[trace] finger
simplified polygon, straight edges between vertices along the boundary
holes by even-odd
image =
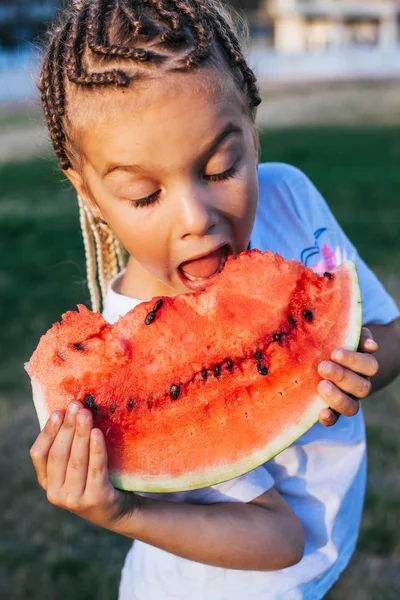
[[[343,349],[339,349],[332,352],[331,357],[333,361],[354,372],[366,376],[371,377],[377,374],[379,367],[378,361],[372,355],[359,352],[354,352]]]
[[[375,353],[379,348],[379,347],[376,341],[371,338],[361,338],[360,341],[358,348],[358,351],[368,353]]]
[[[337,411],[333,410],[330,408],[325,408],[320,411],[319,416],[319,421],[321,425],[328,427],[334,425],[337,421],[340,415]]]
[[[45,426],[30,449],[30,456],[35,469],[39,485],[46,490],[47,482],[47,465],[49,452],[61,426],[63,419],[63,415],[59,412],[55,411],[50,416]]]
[[[76,415],[78,411],[82,406],[79,402],[71,402],[68,407],[61,427],[49,453],[49,457],[47,471],[49,486],[51,485],[53,489],[59,489],[64,483],[69,459],[75,432]]]
[[[329,405],[330,409],[336,411],[342,415],[350,417],[356,415],[359,409],[359,404],[357,400],[347,395],[332,382],[323,380],[318,385],[318,392],[328,405]]]
[[[363,327],[361,331],[361,335],[358,350],[362,352],[370,353],[374,353],[378,350],[378,346],[377,342],[373,338],[371,331],[367,328]]]
[[[90,441],[90,449],[86,493],[91,493],[95,490],[100,488],[105,485],[109,485],[107,459],[107,452],[104,437],[100,429],[95,428],[91,430]]]
[[[64,487],[76,496],[81,496],[85,490],[87,478],[87,474],[89,459],[90,437],[90,432],[92,428],[92,416],[89,410],[82,409],[77,413],[76,420],[76,426],[75,433],[72,444],[71,452],[68,464]]]
[[[372,387],[371,382],[366,378],[351,371],[350,370],[339,365],[328,361],[323,361],[318,368],[320,375],[331,382],[333,382],[340,390],[357,398],[365,398],[370,394]]]

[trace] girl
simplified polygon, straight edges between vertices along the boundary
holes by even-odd
[[[400,369],[400,334],[393,321],[399,314],[393,301],[360,258],[310,181],[299,171],[283,164],[258,164],[258,144],[254,113],[260,101],[254,75],[245,61],[232,19],[216,0],[99,0],[77,2],[53,33],[44,61],[40,86],[46,119],[60,166],[78,192],[93,308],[99,308],[95,269],[97,257],[105,317],[112,322],[143,300],[159,295],[174,295],[202,288],[223,268],[227,255],[236,255],[250,245],[279,252],[287,258],[302,258],[317,270],[331,268],[347,257],[357,262],[363,298],[365,328],[358,353],[338,349],[318,367],[322,378],[318,391],[332,408],[321,411],[320,423],[272,461],[233,481],[198,491],[165,495],[140,495],[115,490],[108,480],[106,447],[101,432],[93,426],[90,412],[74,401],[64,414],[55,411],[33,445],[31,455],[40,485],[46,490],[49,501],[96,524],[136,540],[126,559],[119,592],[120,600],[159,600],[191,598],[210,600],[321,599],[348,562],[356,542],[365,485],[365,449],[364,426],[357,400],[390,381]],[[115,277],[118,263],[122,268],[124,247],[130,257],[125,268]],[[380,373],[377,378],[376,341],[379,345]],[[334,424],[339,413],[343,415],[334,428],[323,427]]]

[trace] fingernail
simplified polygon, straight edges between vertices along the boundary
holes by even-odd
[[[85,424],[88,420],[88,415],[84,414],[78,414],[77,417],[77,421],[81,424]]]
[[[372,344],[377,345],[376,341],[371,338],[367,338],[365,341],[365,343],[370,344]]]
[[[328,375],[332,373],[332,367],[330,363],[328,362],[323,362],[320,369],[321,371],[324,375]]]
[[[344,354],[342,350],[337,350],[333,353],[333,357],[334,359],[339,361],[344,359]]]
[[[321,389],[323,393],[327,393],[331,392],[332,388],[332,384],[331,383],[327,381],[323,381],[320,385],[320,389]]]
[[[92,439],[95,443],[99,443],[101,439],[101,432],[97,429],[92,429],[91,433],[91,437]]]
[[[71,414],[76,414],[78,411],[80,407],[75,403],[70,403],[68,407],[68,412]]]
[[[53,412],[50,417],[52,423],[57,424],[59,421],[60,417],[58,413],[57,412]]]

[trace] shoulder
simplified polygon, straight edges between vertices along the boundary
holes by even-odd
[[[322,198],[318,191],[307,175],[299,169],[289,164],[277,162],[259,163],[258,168],[259,196],[261,202],[266,196],[270,197],[272,192],[277,195],[287,203],[299,207],[301,214],[307,206],[314,206],[321,203]]]
[[[286,163],[274,162],[268,162],[258,164],[258,179],[260,185],[280,185],[285,184],[290,186],[305,185],[311,181],[309,179],[303,171],[292,165]]]

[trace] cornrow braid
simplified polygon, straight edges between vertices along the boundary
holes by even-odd
[[[69,24],[59,29],[58,35],[54,36],[44,61],[39,85],[41,94],[41,99],[48,127],[55,152],[58,158],[62,169],[67,169],[70,164],[65,151],[65,145],[66,139],[64,129],[62,125],[62,118],[65,112],[65,90],[63,82],[63,73],[62,54],[64,47],[65,40],[68,34]]]
[[[223,17],[220,13],[215,13],[214,18],[214,23],[217,32],[221,40],[224,40],[225,49],[229,57],[240,71],[243,78],[243,82],[247,89],[247,95],[250,108],[254,108],[261,103],[261,98],[259,94],[256,77],[253,71],[249,66],[242,52],[239,41]]]
[[[171,71],[189,71],[200,67],[211,59],[222,60],[216,51],[220,50],[237,86],[244,94],[252,117],[254,109],[260,102],[256,79],[243,54],[240,36],[225,4],[220,0],[72,0],[70,10],[66,12],[61,23],[53,29],[48,47],[43,59],[39,86],[45,118],[56,155],[63,170],[71,168],[77,156],[71,129],[73,121],[68,113],[68,104],[75,85],[88,90],[102,86],[126,87],[147,76],[152,68],[164,68]],[[79,197],[78,200],[87,268],[87,279],[93,310],[99,310],[109,281],[125,264],[125,251],[108,226],[95,219]],[[113,68],[104,67],[111,60]]]
[[[160,64],[167,58],[157,53],[143,48],[130,48],[126,46],[114,44],[108,44],[105,40],[105,33],[108,13],[110,12],[110,7],[117,11],[118,5],[112,6],[109,0],[102,0],[98,3],[93,3],[90,7],[89,21],[87,25],[87,40],[89,48],[95,53],[110,57],[118,57],[143,62],[150,61],[154,61]],[[121,73],[125,76],[124,83],[119,83],[119,85],[127,85],[131,79],[121,72],[115,71],[110,71],[107,75],[116,77],[116,73]],[[123,4],[120,5],[121,14],[130,20]],[[134,30],[139,31],[139,24],[134,22]],[[101,83],[110,83],[106,81]]]
[[[212,33],[213,29],[212,25],[207,18],[205,14],[200,17],[196,15],[195,11],[187,4],[179,0],[169,0],[175,7],[177,11],[180,11],[186,18],[197,35],[197,43],[193,49],[186,58],[182,59],[182,63],[186,69],[191,69],[198,65],[206,59],[210,52],[210,47],[212,39]]]

